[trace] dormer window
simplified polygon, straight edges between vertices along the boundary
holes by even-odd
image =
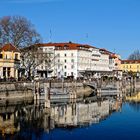
[[[65,50],[69,47],[67,45],[64,45],[64,50]]]

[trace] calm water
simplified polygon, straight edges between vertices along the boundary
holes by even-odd
[[[114,139],[115,140],[133,139],[138,140],[140,139],[140,103],[124,102],[111,98],[109,99],[102,99],[98,101],[94,101],[90,103],[85,103],[81,102],[77,103],[65,103],[57,105],[53,104],[50,110],[45,110],[42,106],[28,105],[20,105],[12,106],[0,107],[0,139],[30,140],[44,140],[48,139],[53,140],[78,140],[76,139],[85,140],[89,139],[96,140],[103,140],[105,139],[110,140]]]

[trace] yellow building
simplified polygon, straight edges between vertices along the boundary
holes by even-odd
[[[140,72],[140,60],[122,60],[121,65],[121,70],[127,72]]]
[[[14,46],[15,45],[10,44],[6,44],[1,48],[0,49],[0,78],[12,78],[10,77],[14,78],[18,78],[18,71],[20,64],[20,53],[19,49]]]

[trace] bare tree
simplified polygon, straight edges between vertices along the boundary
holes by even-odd
[[[139,50],[135,50],[132,54],[129,55],[128,60],[140,60],[140,51]]]
[[[40,49],[40,52],[37,47],[38,46],[30,46],[30,47],[22,49],[21,54],[21,68],[23,68],[26,72],[28,76],[29,80],[30,79],[32,74],[33,76],[36,68],[36,67],[42,64],[44,59],[45,59],[43,52],[42,53]],[[41,56],[42,54],[42,58]]]
[[[0,44],[11,43],[18,47],[22,48],[25,47],[29,46],[36,43],[40,42],[41,38],[40,36],[35,29],[32,23],[25,18],[20,16],[5,16],[0,19]]]
[[[54,61],[54,57],[52,57],[51,58],[50,53],[42,51],[44,50],[36,44],[34,45],[33,45],[29,47],[21,49],[21,68],[23,68],[26,72],[29,80],[30,78],[31,80],[31,76],[34,76],[36,72],[37,68],[39,69],[43,69],[42,68],[38,68],[40,66],[46,66],[45,70],[47,71],[52,68],[52,62]]]

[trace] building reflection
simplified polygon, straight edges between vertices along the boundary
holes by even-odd
[[[117,111],[122,108],[121,107],[122,103],[121,100],[117,100],[111,99],[113,100],[105,99],[106,100],[92,102],[90,103],[76,103],[63,105],[55,106],[51,108],[51,118],[53,118],[55,123],[55,126],[58,127],[76,127],[80,126],[89,125],[94,123],[98,123],[102,120],[104,119],[114,111]]]
[[[136,92],[138,93],[131,95],[131,94],[126,96],[126,101],[129,102],[130,107],[132,107],[135,111],[139,112],[140,110],[140,92]]]
[[[13,139],[24,139],[24,136],[21,134],[27,132],[31,132],[27,135],[25,136],[31,139],[32,135],[32,133],[34,130],[36,135],[37,133],[39,137],[41,128],[43,131],[44,111],[42,107],[43,106],[38,106],[22,104],[17,104],[19,105],[5,106],[0,106],[0,138],[6,137],[13,136],[16,134],[16,137]]]
[[[19,131],[20,130],[20,126],[19,125],[15,125],[15,107],[11,106],[7,107],[0,107],[0,131],[3,136],[5,133],[8,134],[14,134],[14,133]]]
[[[132,95],[131,94],[126,96],[126,101],[135,102],[140,102],[140,92],[137,93]]]
[[[109,99],[100,99],[100,101],[80,102],[67,103],[52,104],[50,109],[46,109],[41,105],[28,105],[22,104],[20,105],[0,107],[0,138],[3,137],[8,137],[9,135],[14,137],[14,139],[20,139],[24,137],[28,137],[28,138],[32,139],[32,133],[38,137],[40,137],[44,131],[49,133],[49,131],[57,127],[66,128],[70,128],[88,125],[96,123],[98,123],[102,120],[106,118],[114,111],[117,111],[121,109],[121,104],[122,104],[121,100],[111,98]],[[26,136],[22,134],[27,133]]]

